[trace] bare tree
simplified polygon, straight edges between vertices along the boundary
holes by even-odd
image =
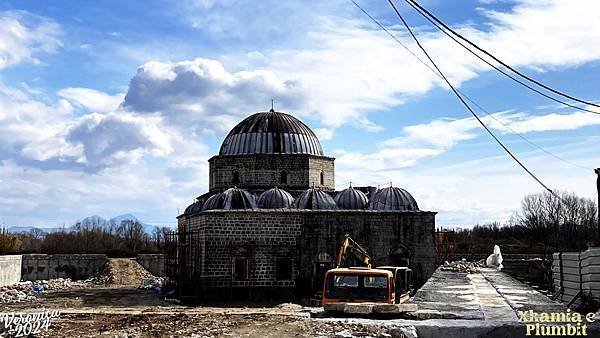
[[[579,197],[572,193],[564,192],[557,192],[558,197],[548,192],[526,195],[522,200],[520,209],[516,214],[515,220],[529,230],[529,235],[544,242],[544,252],[549,244],[555,249],[561,250],[568,249],[584,249],[588,244],[593,243],[597,235],[595,227],[597,220],[597,207],[594,201],[588,198]]]

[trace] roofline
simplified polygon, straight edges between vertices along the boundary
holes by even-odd
[[[337,158],[323,155],[319,155],[299,153],[270,153],[268,154],[245,154],[225,155],[221,155],[217,154],[208,159],[208,162],[211,162],[215,158],[219,158],[219,157],[223,158],[244,157],[257,157],[278,156],[282,156],[301,157],[305,157],[327,159],[334,160]]]
[[[435,211],[413,210],[382,210],[360,209],[297,209],[293,208],[273,209],[265,209],[258,208],[254,209],[235,209],[231,210],[221,209],[216,209],[206,210],[191,214],[180,214],[177,218],[205,213],[205,214],[214,213],[271,213],[275,212],[280,213],[366,213],[389,214],[420,214],[435,215],[439,213]]]

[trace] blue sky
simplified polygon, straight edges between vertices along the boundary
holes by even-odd
[[[268,109],[273,97],[277,109],[297,115],[316,131],[326,152],[336,158],[336,183],[340,190],[351,181],[356,185],[386,185],[389,181],[410,191],[423,209],[438,211],[438,225],[467,226],[477,223],[508,220],[524,195],[542,189],[516,166],[475,122],[437,77],[368,20],[349,0],[303,1],[164,0],[140,3],[131,1],[74,1],[2,2],[0,10],[0,224],[50,226],[68,224],[95,213],[107,217],[131,212],[147,223],[174,225],[178,210],[182,210],[208,187],[207,159],[217,152],[225,133],[246,115]],[[501,121],[551,153],[578,165],[567,164],[532,146],[489,117],[483,120],[549,187],[595,197],[593,168],[599,166],[600,116],[567,108],[522,89],[470,56],[398,1],[398,6],[434,58],[453,83]],[[590,0],[571,5],[565,1],[428,1],[420,3],[459,31],[504,60],[541,81],[574,95],[597,103],[600,80],[600,3]],[[419,52],[385,1],[357,1],[414,51]]]

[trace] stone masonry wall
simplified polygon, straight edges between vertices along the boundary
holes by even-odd
[[[434,243],[435,213],[429,212],[322,210],[303,210],[285,209],[280,210],[227,211],[214,210],[179,218],[180,229],[196,230],[200,233],[198,246],[200,250],[198,261],[204,287],[296,287],[299,292],[308,293],[321,283],[322,276],[315,276],[315,261],[323,262],[323,257],[327,257],[328,263],[333,266],[341,240],[347,232],[359,243],[367,247],[372,256],[373,266],[398,264],[392,260],[394,252],[400,247],[410,255],[410,265],[416,276],[417,285],[425,281],[435,270],[435,248]],[[251,258],[251,273],[248,280],[241,281],[233,279],[234,261],[238,251],[244,247],[248,248]],[[275,276],[275,265],[276,257],[293,257],[293,281],[276,281]]]
[[[400,264],[392,260],[395,250],[408,250],[410,266],[413,270],[416,284],[422,284],[435,270],[435,263],[436,255],[434,242],[435,212],[369,211],[348,211],[317,211],[304,214],[300,253],[300,265],[304,267],[300,276],[306,282],[314,283],[313,264],[318,260],[318,256],[328,256],[335,261],[343,235],[348,234],[357,242],[366,248],[371,256],[373,267]]]
[[[236,186],[241,188],[253,190],[258,189],[267,190],[277,185],[288,190],[302,190],[314,186],[334,191],[334,158],[306,155],[241,155],[239,156],[215,156],[209,160],[209,190],[221,190]],[[282,170],[287,173],[287,184],[281,184],[280,180]],[[325,180],[323,185],[320,184],[320,173],[323,169]],[[239,183],[234,183],[234,171],[239,174]]]
[[[287,212],[254,211],[250,212],[238,211],[209,211],[200,214],[197,222],[192,219],[190,230],[199,230],[204,243],[201,249],[203,254],[198,268],[205,281],[204,286],[209,287],[242,287],[293,286],[295,277],[299,272],[296,262],[297,240],[300,234],[301,222],[299,215]],[[244,256],[250,258],[250,272],[246,280],[237,280],[233,278],[235,258],[240,258],[239,252],[247,252]],[[292,280],[276,280],[275,270],[276,258],[292,257]]]

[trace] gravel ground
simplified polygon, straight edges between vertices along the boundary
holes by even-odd
[[[267,307],[214,306],[196,307],[188,307],[181,305],[176,301],[162,298],[151,291],[128,287],[95,287],[63,290],[51,290],[42,292],[37,303],[24,302],[0,305],[0,313],[22,313],[55,309],[61,312],[58,318],[53,318],[47,331],[35,335],[41,337],[334,337],[338,338],[353,337],[403,337],[402,332],[397,328],[371,324],[358,323],[343,319],[335,321],[326,319],[311,318],[310,313],[321,310],[288,303]]]

